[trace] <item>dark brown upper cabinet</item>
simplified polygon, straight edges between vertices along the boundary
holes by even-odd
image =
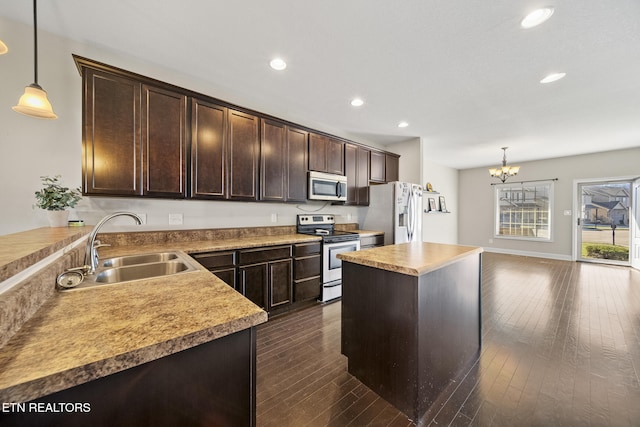
[[[286,202],[302,202],[306,200],[308,133],[302,130],[290,127],[278,121],[261,119],[261,138],[260,142],[261,152],[260,175],[260,200]]]
[[[89,195],[116,195],[120,196],[141,195],[141,144],[140,107],[141,85],[138,81],[106,72],[84,68],[83,73],[83,166],[83,193]]]
[[[382,183],[386,182],[386,178],[385,169],[386,171],[385,162],[386,162],[385,153],[377,151],[372,150],[370,154],[371,169],[370,172],[370,181],[378,183]]]
[[[229,109],[228,142],[227,162],[228,172],[228,193],[227,198],[231,200],[258,200],[258,169],[260,149],[259,142],[259,117],[238,111]]]
[[[399,156],[397,155],[387,153],[374,150],[371,150],[371,163],[370,180],[375,183],[385,183],[399,180]]]
[[[370,150],[354,144],[345,143],[345,174],[347,177],[347,200],[345,204],[350,205],[354,205],[369,206],[369,180]]]
[[[287,152],[286,177],[286,202],[305,202],[307,198],[307,183],[308,161],[308,148],[309,132],[296,128],[287,126],[286,131],[286,148]]]
[[[344,150],[345,142],[319,134],[309,133],[309,170],[338,174],[344,176]]]
[[[143,98],[142,109],[142,155],[144,176],[143,195],[181,198],[186,196],[187,147],[186,139],[187,101],[184,95],[146,85],[142,85]]]
[[[141,195],[178,198],[183,198],[186,194],[185,180],[187,163],[186,126],[187,111],[185,95],[143,84],[136,80],[99,70],[85,69],[85,92],[83,122],[84,171],[83,192],[89,195]]]
[[[193,198],[237,200],[258,200],[258,172],[259,150],[258,117],[198,99],[192,99],[191,140],[191,171],[192,187],[191,194]]]
[[[393,154],[385,153],[385,178],[386,182],[391,182],[399,180],[399,156]]]
[[[227,131],[227,108],[197,99],[193,99],[191,117],[191,196],[195,198],[224,199],[226,195],[226,171]]]

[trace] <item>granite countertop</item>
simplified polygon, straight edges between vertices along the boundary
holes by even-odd
[[[479,254],[484,250],[478,247],[421,242],[415,242],[378,247],[359,251],[342,253],[336,256],[344,261],[408,275],[419,276],[438,269],[469,255]]]
[[[268,314],[201,266],[199,270],[170,276],[80,289],[67,292],[56,292],[0,349],[0,401],[9,402],[27,401],[130,368],[265,322]],[[203,233],[192,235],[186,230],[177,240],[163,240],[158,233],[139,233],[127,242],[127,233],[114,237],[113,246],[99,249],[101,257],[106,257],[175,250],[192,253],[262,247],[318,241],[319,237],[286,232],[270,235],[249,236],[240,234],[233,238],[223,234],[217,239]],[[23,251],[0,251],[0,270],[7,276],[48,256],[87,235],[93,227],[51,229],[45,228],[0,237],[0,247],[7,248],[15,244],[24,247]],[[109,241],[108,234],[97,236]]]
[[[57,293],[16,333],[0,351],[0,401],[9,402],[26,401],[126,369],[256,325],[267,321],[268,314],[202,267],[199,271],[178,274],[168,277],[101,286]]]

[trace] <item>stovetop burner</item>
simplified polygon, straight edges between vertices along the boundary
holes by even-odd
[[[359,234],[345,231],[335,230],[335,217],[332,215],[297,215],[297,232],[302,234],[322,236],[323,242],[329,243],[359,240]]]

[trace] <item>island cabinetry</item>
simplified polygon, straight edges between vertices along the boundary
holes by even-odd
[[[238,290],[236,282],[237,273],[236,262],[236,251],[222,251],[220,252],[197,254],[193,254],[192,257],[214,274],[234,289]]]
[[[294,245],[294,281],[293,285],[294,291],[294,302],[298,302],[318,299],[321,294],[322,279],[321,274],[322,265],[321,262],[321,244],[318,242],[307,243]]]
[[[370,165],[370,150],[363,147],[353,144],[345,143],[345,174],[347,177],[347,200],[345,204],[352,205],[369,206],[369,187]]]
[[[141,83],[137,80],[100,70],[84,69],[87,96],[83,99],[83,147],[84,151],[83,166],[83,192],[88,195],[152,196],[159,197],[182,198],[186,196],[187,145],[186,138],[187,104],[185,95]]]
[[[191,426],[195,425],[256,426],[256,340],[255,327],[246,329],[162,358],[25,403],[25,407],[44,408],[40,411],[6,412],[0,413],[0,424],[5,427],[84,426],[108,427],[117,426]]]
[[[381,247],[339,255],[343,262],[342,327],[342,352],[348,359],[348,371],[366,385],[417,423],[445,389],[467,371],[480,354],[481,338],[481,248],[423,243],[407,243]]]
[[[275,247],[238,250],[238,290],[247,298],[255,304],[269,312],[276,308],[280,308],[292,304],[292,280],[293,266],[291,245],[284,245]]]
[[[345,143],[337,139],[314,133],[309,133],[309,170],[344,175],[344,149]]]
[[[307,170],[308,132],[290,127],[278,121],[261,119],[260,124],[260,200],[284,202],[306,202],[307,191],[306,190]]]

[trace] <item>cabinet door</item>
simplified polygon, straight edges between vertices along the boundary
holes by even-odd
[[[285,201],[292,202],[304,202],[307,198],[308,149],[308,132],[299,129],[287,127],[286,133],[287,166],[285,183],[286,193]]]
[[[269,120],[261,119],[261,128],[260,153],[261,163],[260,173],[261,177],[260,186],[260,199],[265,200],[282,202],[286,199],[285,191],[286,149],[286,132],[284,124]]]
[[[385,181],[388,182],[399,181],[399,157],[394,155],[386,154],[385,157]]]
[[[268,275],[268,263],[254,264],[256,265],[243,266],[238,268],[239,276],[238,290],[247,298],[255,304],[264,309],[266,309],[266,294]]]
[[[186,140],[185,136],[186,114],[186,96],[150,86],[143,85],[142,90],[143,95],[142,112],[142,152],[144,179],[143,194],[153,196],[166,196],[178,198],[183,198],[186,194],[185,184],[186,172]]]
[[[357,147],[357,175],[356,179],[357,193],[357,204],[363,206],[369,206],[369,187],[370,165],[370,150],[362,147]]]
[[[259,122],[257,117],[252,115],[229,109],[229,121],[227,163],[229,176],[227,198],[235,200],[258,200],[258,195],[257,187],[258,183],[259,141]]]
[[[347,198],[346,205],[358,205],[358,165],[357,146],[352,144],[345,144],[345,174],[347,178]]]
[[[291,259],[269,262],[269,294],[270,298],[269,303],[269,310],[288,304],[292,303],[292,275],[293,271]]]
[[[225,197],[226,180],[225,161],[225,155],[227,148],[227,108],[196,99],[192,99],[191,152],[191,197],[198,198],[221,199]]]
[[[342,175],[344,174],[344,151],[345,143],[341,141],[331,138],[327,138],[327,167],[326,172],[331,173]]]
[[[324,136],[313,133],[309,133],[309,155],[308,159],[309,163],[309,170],[324,172],[327,170],[327,140]]]
[[[233,288],[239,290],[236,284],[236,269],[233,267],[229,267],[227,268],[215,269],[210,271],[223,281]]]
[[[83,193],[89,195],[141,195],[141,172],[140,109],[141,84],[134,80],[106,72],[84,68],[83,131]]]
[[[370,165],[371,163],[370,177],[371,181],[378,182],[386,182],[385,166],[386,158],[385,153],[380,152],[376,151],[371,151],[371,158]]]

